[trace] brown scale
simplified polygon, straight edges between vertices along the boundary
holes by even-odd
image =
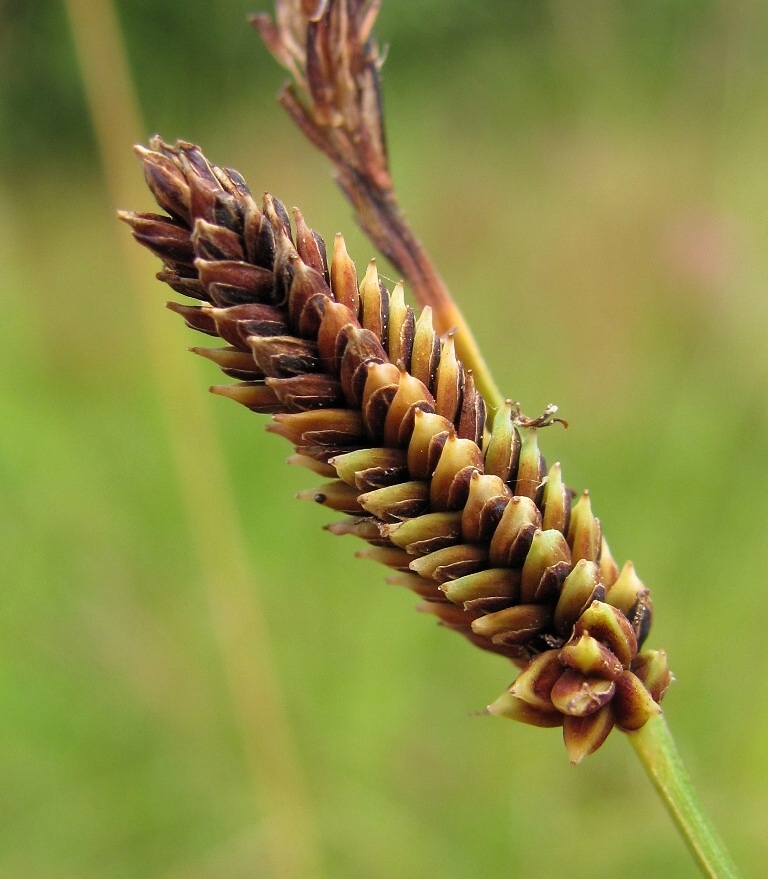
[[[283,203],[267,194],[260,209],[237,172],[212,166],[196,146],[180,142],[173,148],[154,138],[149,151],[138,147],[148,185],[167,215],[121,212],[136,238],[164,261],[159,277],[177,291],[204,303],[198,306],[169,304],[191,328],[225,340],[227,348],[193,348],[240,383],[211,388],[255,411],[274,414],[268,430],[288,438],[297,451],[292,458],[330,481],[300,494],[352,517],[327,527],[334,533],[356,535],[369,543],[358,555],[381,562],[399,572],[392,581],[410,588],[425,600],[421,608],[484,649],[505,655],[523,669],[513,685],[488,710],[542,726],[562,725],[571,758],[577,760],[598,747],[613,726],[636,730],[653,714],[670,678],[663,652],[637,652],[651,625],[651,596],[628,562],[620,572],[604,540],[587,491],[574,504],[557,463],[548,471],[538,446],[538,430],[548,419],[527,420],[510,400],[500,408],[486,433],[484,401],[455,353],[453,336],[438,337],[427,306],[417,318],[404,300],[402,283],[389,294],[372,260],[360,282],[341,235],[336,237],[330,267],[323,240],[294,208],[295,234]]]

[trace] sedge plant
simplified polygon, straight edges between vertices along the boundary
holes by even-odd
[[[295,448],[290,461],[311,470],[322,482],[301,494],[343,515],[328,531],[360,537],[368,545],[358,553],[390,567],[390,580],[416,592],[424,610],[480,648],[506,657],[519,671],[510,687],[488,706],[488,713],[541,727],[561,727],[568,758],[575,765],[599,748],[614,728],[626,733],[706,876],[736,876],[735,867],[702,810],[676,752],[659,705],[672,678],[664,651],[645,647],[653,616],[651,594],[631,564],[614,560],[587,491],[577,494],[566,485],[559,462],[547,467],[540,447],[543,429],[558,421],[554,405],[532,418],[500,393],[463,317],[399,207],[390,174],[381,105],[380,56],[372,31],[380,3],[372,0],[277,0],[275,18],[257,14],[252,20],[269,50],[292,76],[278,98],[298,127],[333,163],[339,183],[365,232],[405,279],[389,290],[373,261],[359,271],[338,234],[330,248],[296,208],[290,214],[279,199],[267,193],[258,203],[238,172],[212,164],[197,145],[152,138],[148,148],[136,147],[148,186],[163,213],[120,212],[136,238],[163,261],[159,278],[188,301],[168,304],[193,329],[225,344],[191,349],[219,366],[231,382],[211,390],[271,419],[266,429],[286,438]],[[405,302],[405,284],[416,298],[416,310]]]

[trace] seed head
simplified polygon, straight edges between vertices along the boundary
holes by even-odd
[[[159,279],[199,305],[169,304],[193,330],[224,340],[224,348],[191,348],[237,381],[210,389],[272,419],[266,429],[289,440],[296,453],[290,458],[327,481],[300,494],[348,517],[327,527],[331,533],[356,535],[369,545],[357,555],[378,561],[397,572],[389,581],[412,589],[422,600],[421,608],[480,648],[505,656],[522,670],[511,688],[488,707],[488,712],[540,726],[562,726],[569,757],[575,763],[599,747],[614,726],[635,731],[653,715],[671,678],[663,651],[638,651],[649,631],[652,610],[649,594],[629,562],[619,573],[585,491],[574,505],[557,463],[548,470],[538,445],[540,430],[555,419],[553,406],[536,419],[528,419],[511,400],[499,409],[487,431],[485,403],[468,371],[457,357],[452,334],[438,336],[428,306],[417,316],[405,302],[401,283],[390,293],[371,261],[360,279],[341,236],[336,236],[330,265],[323,240],[294,208],[292,224],[282,202],[267,194],[258,206],[238,172],[212,165],[195,145],[179,142],[173,147],[154,137],[149,149],[137,148],[150,189],[165,214],[121,212],[137,240],[163,260]]]

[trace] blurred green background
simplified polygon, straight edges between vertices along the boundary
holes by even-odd
[[[356,543],[320,530],[333,516],[293,497],[315,477],[282,464],[290,449],[262,431],[264,419],[204,392],[219,374],[184,353],[195,341],[161,305],[168,294],[153,278],[157,262],[132,245],[115,208],[152,209],[130,143],[158,132],[199,142],[214,161],[241,169],[257,193],[269,187],[327,237],[342,229],[356,261],[371,255],[328,171],[273,101],[283,75],[246,23],[247,1],[0,2],[0,302],[0,538],[3,588],[0,603],[0,877],[161,877],[165,879],[375,879],[560,877],[579,865],[600,877],[694,877],[695,869],[622,734],[577,769],[569,767],[558,732],[472,716],[511,682],[511,669],[413,612],[414,597],[384,583],[385,570],[353,557]],[[654,594],[656,616],[649,646],[667,648],[677,681],[664,702],[667,715],[706,804],[746,874],[757,875],[768,856],[768,663],[763,638],[768,617],[768,384],[766,219],[768,215],[768,6],[758,0],[649,0],[645,2],[489,0],[385,0],[377,33],[390,47],[383,83],[393,170],[403,205],[474,327],[499,384],[532,415],[554,400],[572,426],[546,430],[541,447],[577,490],[588,486],[616,558],[633,560]],[[135,130],[130,92],[121,87],[121,45],[144,122]],[[94,126],[84,81],[100,114]]]

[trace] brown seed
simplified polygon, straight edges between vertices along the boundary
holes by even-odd
[[[490,542],[490,559],[492,564],[504,566],[517,566],[522,565],[530,548],[533,537],[541,523],[541,515],[533,501],[528,498],[512,497],[504,510]]]
[[[630,671],[626,671],[616,680],[616,691],[613,706],[613,711],[616,724],[625,730],[634,731],[640,729],[653,716],[661,713],[661,709],[643,683],[637,676]]]
[[[413,310],[405,304],[403,284],[400,280],[393,290],[390,296],[388,335],[388,343],[387,347],[390,360],[396,365],[401,365],[404,369],[411,371],[411,358],[414,340],[415,328],[415,321]]]
[[[335,299],[340,303],[346,306],[355,317],[358,315],[359,299],[356,270],[354,263],[349,256],[343,236],[339,233],[335,238],[333,259],[330,270],[331,288]]]
[[[118,216],[132,227],[135,240],[144,245],[161,259],[168,262],[189,265],[193,262],[195,255],[193,243],[188,230],[167,217],[153,214],[141,214],[130,212],[119,212]]]
[[[439,339],[433,327],[431,307],[425,306],[416,322],[412,350],[410,372],[428,388],[432,388],[438,363],[440,359],[440,344]]]
[[[325,245],[321,237],[311,230],[307,225],[302,213],[298,208],[294,207],[293,213],[296,230],[296,247],[302,262],[323,276],[327,285],[328,279],[328,269]]]
[[[584,491],[579,500],[572,509],[568,531],[568,543],[571,548],[574,563],[582,559],[593,561],[598,561],[601,544],[601,527],[599,521],[592,512],[589,491]]]
[[[146,181],[160,207],[173,216],[189,225],[191,221],[190,210],[190,190],[184,174],[178,164],[168,157],[138,145],[133,148],[142,161]]]
[[[571,669],[565,669],[552,688],[550,696],[555,707],[564,714],[581,717],[593,714],[606,704],[613,698],[617,685],[613,680],[599,677],[587,676],[578,671]]]
[[[571,502],[571,494],[562,481],[561,467],[560,463],[556,463],[549,469],[542,497],[542,528],[547,529],[556,529],[567,534],[570,516]]]
[[[400,548],[383,546],[369,546],[356,552],[355,556],[362,559],[368,559],[395,569],[402,572],[407,573],[409,570],[408,566],[411,559],[410,555]]]
[[[563,716],[563,737],[571,765],[577,765],[587,756],[595,751],[602,745],[613,728],[614,724],[612,705],[608,704],[596,712],[586,716]]]
[[[574,635],[578,636],[585,632],[591,635],[604,644],[613,652],[625,668],[628,668],[637,651],[637,643],[635,634],[630,623],[621,611],[604,602],[595,600],[591,603],[580,616],[574,627]]]
[[[330,291],[321,273],[305,265],[301,259],[297,256],[292,258],[293,272],[288,298],[288,313],[290,322],[302,338],[316,340],[326,305],[330,299]]]
[[[329,462],[336,470],[340,478],[361,491],[368,491],[388,485],[407,480],[406,454],[405,450],[385,448],[364,448],[331,458]]]
[[[210,223],[202,219],[196,219],[192,234],[192,243],[195,255],[200,259],[212,261],[229,260],[239,261],[243,260],[244,254],[241,238],[238,234],[224,227]]]
[[[321,364],[315,343],[286,335],[270,337],[249,336],[247,341],[251,348],[255,361],[264,374],[275,377],[287,377],[320,370]]]
[[[282,408],[280,403],[273,390],[258,382],[244,382],[237,384],[210,386],[211,393],[231,399],[258,413],[267,414],[273,413]]]
[[[359,498],[361,504],[365,510],[375,516],[383,522],[394,522],[415,517],[425,512],[428,508],[429,486],[425,481],[407,481],[361,494]]]
[[[446,440],[430,485],[430,506],[436,511],[460,508],[466,501],[469,491],[469,485],[472,473],[482,469],[482,455],[480,449],[471,440],[458,438],[453,432]]]
[[[496,475],[506,482],[512,480],[517,471],[521,442],[520,435],[512,420],[513,403],[508,399],[495,415],[492,430],[485,457],[485,473]]]
[[[434,579],[441,583],[459,578],[475,572],[485,567],[487,560],[487,549],[473,544],[459,544],[444,548],[412,561],[409,568],[424,577]]]
[[[281,312],[271,306],[253,303],[242,304],[226,307],[203,306],[213,319],[218,334],[231,345],[252,353],[249,336],[284,337],[290,332]]]
[[[505,508],[511,498],[511,492],[507,486],[498,476],[486,475],[475,469],[471,475],[467,500],[463,507],[462,530],[466,540],[470,542],[485,542],[491,537],[499,522]]]
[[[631,668],[635,675],[640,679],[655,701],[660,702],[668,687],[674,680],[669,668],[665,651],[645,650],[638,654],[632,661]]]
[[[373,437],[378,437],[383,435],[387,415],[398,388],[400,376],[400,371],[393,363],[367,363],[367,376],[362,395],[361,407],[368,432]]]
[[[359,516],[354,518],[349,518],[325,524],[324,529],[338,536],[349,534],[364,540],[375,546],[391,546],[390,540],[382,535],[379,521],[372,516]]]
[[[387,329],[389,305],[389,296],[386,288],[379,278],[375,262],[372,258],[369,264],[365,275],[360,284],[359,292],[361,307],[361,323],[363,327],[373,332],[379,340],[385,340],[387,336]]]
[[[554,530],[535,531],[522,569],[521,601],[528,602],[543,592],[554,593],[570,571],[571,563],[570,550],[561,532]]]
[[[375,334],[351,322],[342,329],[343,343],[339,372],[345,396],[349,405],[353,407],[360,406],[368,373],[369,363],[387,363],[387,355]]]
[[[209,360],[219,366],[225,374],[231,377],[247,381],[253,381],[261,378],[262,374],[258,369],[250,352],[240,350],[234,347],[218,348],[203,348],[198,346],[190,348],[190,351]]]
[[[401,369],[396,393],[393,398],[386,417],[384,428],[384,440],[387,445],[396,446],[401,445],[406,446],[413,430],[413,423],[416,409],[434,412],[434,400],[430,392],[421,381],[405,371]],[[410,423],[410,430],[404,440],[401,428]]]
[[[436,375],[436,388],[435,392],[436,412],[453,422],[459,411],[462,388],[463,370],[456,356],[453,334],[449,334],[443,343]]]
[[[189,306],[174,302],[169,302],[165,304],[168,309],[182,316],[189,327],[212,336],[218,336],[217,325],[209,308],[202,306]]]
[[[581,614],[591,602],[595,600],[602,601],[605,596],[605,588],[600,577],[599,566],[595,563],[582,559],[573,568],[564,580],[554,611],[554,623],[555,629],[561,636],[568,636],[574,624]]]
[[[462,439],[467,439],[480,446],[483,438],[485,429],[486,413],[485,401],[475,386],[474,376],[471,370],[465,370],[464,378],[461,407],[456,428],[457,436]]]
[[[335,480],[317,487],[301,491],[296,494],[298,499],[311,500],[337,511],[357,515],[364,511],[358,500],[358,493],[340,480]]]
[[[556,710],[550,696],[553,687],[563,673],[563,669],[558,650],[554,649],[541,654],[531,661],[527,667],[523,670],[510,688],[510,693],[540,711],[551,712]]]
[[[406,521],[384,526],[384,532],[394,544],[405,549],[411,554],[424,555],[457,543],[461,540],[461,512],[439,512],[424,514]]]
[[[278,413],[273,418],[273,423],[266,426],[267,430],[285,437],[295,444],[305,444],[310,445],[317,441],[319,435],[323,436],[329,445],[353,445],[364,438],[365,432],[360,414],[354,410],[338,409],[325,409],[292,414]]]
[[[472,625],[473,632],[501,644],[523,644],[528,642],[536,635],[543,631],[551,622],[551,611],[545,605],[533,604],[522,604],[508,608],[487,615],[475,621]]]
[[[336,379],[330,376],[318,373],[309,373],[285,378],[266,378],[265,384],[273,390],[288,412],[296,412],[336,407],[343,403],[343,395],[340,382]]]
[[[555,711],[547,712],[538,710],[510,693],[506,692],[487,707],[488,713],[495,716],[501,716],[539,727],[550,728],[563,725],[564,717],[561,713]]]
[[[587,633],[583,633],[579,636],[575,636],[558,652],[561,663],[588,676],[597,676],[615,680],[623,673],[623,666],[614,654],[603,644]]]
[[[414,412],[414,428],[408,444],[407,457],[408,470],[412,476],[419,478],[427,478],[431,477],[439,461],[444,444],[453,431],[453,426],[445,418],[427,410],[420,409]]]
[[[434,581],[425,579],[414,573],[410,572],[406,573],[402,572],[387,578],[386,582],[392,585],[401,586],[407,588],[427,601],[441,603],[446,603],[447,600],[440,590],[439,585]]]
[[[239,260],[218,260],[196,259],[195,266],[205,288],[215,284],[216,300],[217,304],[223,307],[245,303],[263,303],[268,305],[274,302],[276,281],[274,273],[268,269]],[[281,311],[277,319],[285,324],[285,315]]]
[[[542,486],[545,472],[545,463],[538,446],[536,429],[530,428],[523,431],[518,467],[515,483],[514,494],[518,496],[524,496],[537,500]]]
[[[466,608],[479,608],[487,612],[495,611],[516,603],[519,597],[520,577],[519,571],[511,568],[490,568],[467,575],[446,583],[441,587],[447,598],[454,603],[459,604]]]

